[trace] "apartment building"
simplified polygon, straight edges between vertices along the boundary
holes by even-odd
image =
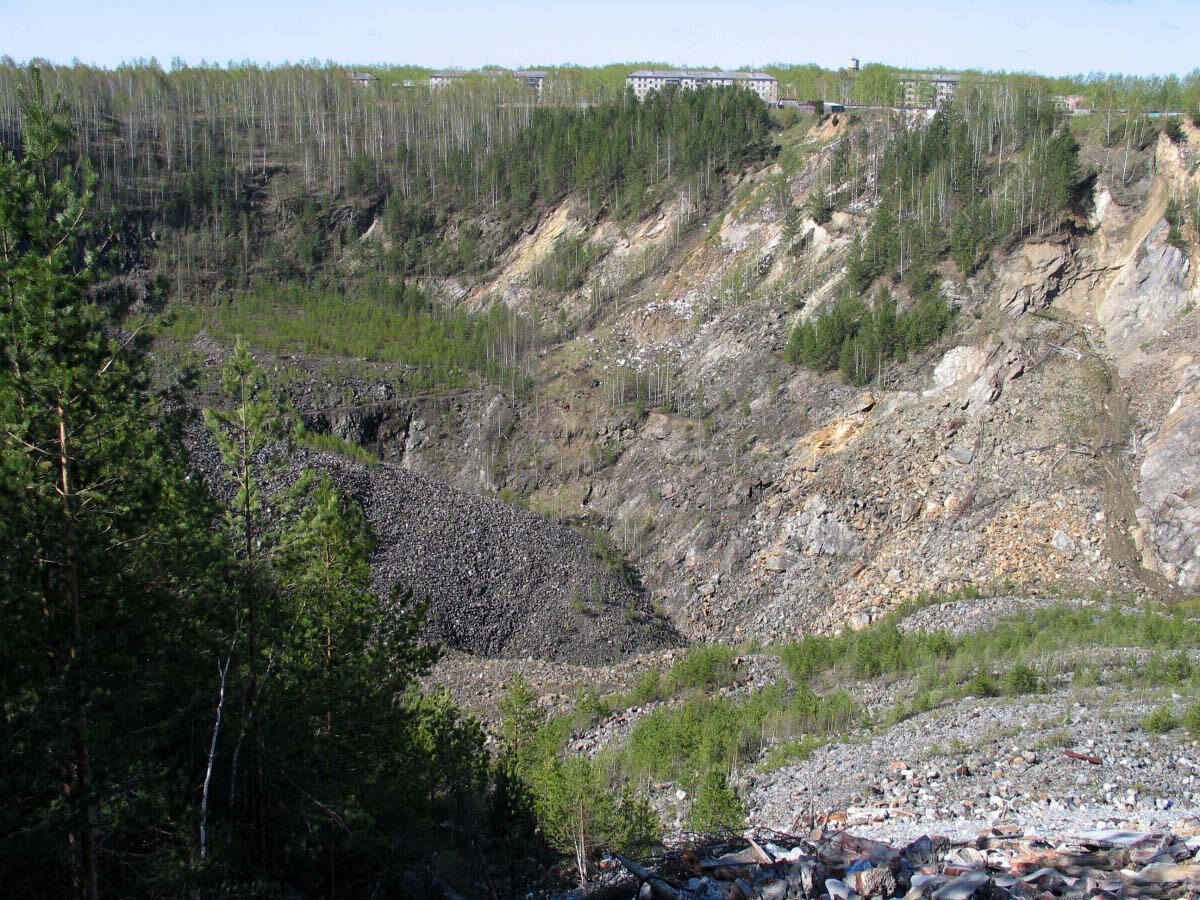
[[[940,108],[954,99],[962,76],[954,73],[905,73],[898,78],[902,97],[901,102],[904,107],[929,107]]]
[[[435,73],[429,77],[428,83],[431,88],[440,88],[445,87],[466,76],[479,76],[493,79],[507,77],[512,77],[534,92],[540,101],[543,88],[548,72],[540,70],[517,70],[513,71],[501,70],[476,71],[458,70],[444,70]]]
[[[639,100],[643,99],[651,92],[673,86],[686,90],[702,87],[737,86],[754,91],[766,102],[775,105],[778,101],[778,80],[769,74],[758,72],[690,70],[638,70],[627,75],[627,86],[632,89]]]

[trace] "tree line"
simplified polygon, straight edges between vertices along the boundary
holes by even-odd
[[[590,198],[597,212],[639,216],[654,203],[653,189],[675,178],[694,178],[711,191],[717,170],[765,153],[768,124],[765,107],[748,91],[725,91],[657,96],[642,104],[623,90],[591,108],[530,104],[527,89],[511,78],[481,78],[445,89],[362,89],[341,68],[305,66],[161,69],[151,64],[106,71],[84,66],[46,66],[45,83],[66,98],[76,126],[73,151],[89,160],[98,174],[99,207],[119,209],[126,249],[173,273],[177,292],[191,286],[248,287],[250,277],[305,278],[346,260],[377,216],[384,227],[374,255],[362,264],[396,275],[479,274],[537,207],[573,191]],[[0,65],[0,141],[20,147],[22,126],[17,94],[28,76],[10,61]],[[498,219],[497,226],[481,233],[479,217]]]

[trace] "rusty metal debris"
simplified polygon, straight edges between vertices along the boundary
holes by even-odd
[[[967,844],[926,836],[902,847],[820,827],[806,837],[772,832],[705,843],[639,862],[617,853],[604,860],[601,879],[578,895],[593,900],[793,900],[861,900],[899,898],[906,900],[1048,900],[1079,897],[1111,898],[1144,897],[1156,900],[1200,896],[1200,837],[1187,838],[1168,832],[1092,831],[1053,841],[1016,834],[1012,828],[994,827]]]

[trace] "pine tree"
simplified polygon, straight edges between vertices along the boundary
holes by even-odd
[[[184,478],[181,457],[169,439],[171,427],[149,386],[144,327],[118,332],[112,312],[94,300],[91,291],[101,271],[100,236],[89,214],[95,179],[86,167],[75,168],[62,155],[71,136],[60,99],[47,100],[36,68],[22,101],[25,126],[24,156],[0,155],[0,541],[0,611],[7,636],[0,681],[6,736],[0,756],[0,879],[11,891],[40,896],[97,896],[103,883],[118,894],[128,874],[125,837],[142,828],[139,851],[147,881],[173,854],[161,823],[181,814],[179,793],[168,794],[161,779],[177,778],[181,741],[164,724],[187,709],[191,652],[204,652],[201,615],[191,603],[203,594],[205,535],[188,537],[212,512]]]
[[[222,392],[229,409],[205,409],[204,420],[225,464],[225,475],[235,492],[225,511],[224,532],[230,554],[237,559],[236,587],[239,601],[232,617],[237,624],[233,643],[243,639],[245,650],[237,655],[235,683],[244,678],[244,691],[241,695],[242,727],[231,765],[231,797],[236,791],[241,742],[250,733],[250,782],[245,791],[253,822],[250,849],[256,865],[265,865],[269,855],[269,802],[266,772],[267,747],[263,725],[263,704],[272,648],[265,632],[275,623],[268,607],[275,598],[269,574],[270,557],[275,548],[277,534],[265,515],[264,481],[280,466],[281,456],[286,454],[287,418],[283,409],[271,397],[262,368],[254,361],[244,340],[238,339],[233,354],[222,369]],[[232,643],[228,658],[234,657]]]

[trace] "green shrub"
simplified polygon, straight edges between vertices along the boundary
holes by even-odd
[[[700,781],[688,813],[688,824],[692,831],[703,834],[740,829],[743,823],[744,807],[722,772],[717,770],[709,770]]]
[[[1172,712],[1170,708],[1164,705],[1158,707],[1141,719],[1140,724],[1145,731],[1151,734],[1163,734],[1180,727],[1181,723]]]
[[[1168,224],[1168,243],[1179,249],[1185,249],[1187,245],[1182,228],[1182,216],[1178,202],[1173,196],[1168,203],[1164,216]]]
[[[1195,737],[1200,737],[1200,702],[1190,704],[1183,716],[1182,725]]]
[[[899,311],[891,294],[886,288],[881,288],[873,304],[869,305],[856,296],[847,293],[823,309],[817,316],[796,326],[791,333],[785,353],[791,363],[821,370],[838,369],[850,383],[865,384],[873,381],[883,365],[922,348],[946,332],[954,315],[940,293],[935,290],[918,299],[909,310]]]
[[[1155,653],[1148,659],[1144,669],[1144,677],[1151,685],[1173,686],[1182,684],[1191,678],[1194,672],[1194,666],[1186,653],[1178,652],[1168,657]]]
[[[656,844],[663,830],[662,825],[649,799],[646,795],[635,792],[631,786],[627,784],[623,787],[617,807],[618,820],[612,834],[613,845],[616,850],[629,853],[641,853]]]
[[[712,690],[732,683],[737,675],[734,664],[735,654],[731,648],[723,645],[705,645],[692,648],[683,657],[676,661],[666,676],[666,689],[669,695],[691,690]]]
[[[571,714],[572,725],[575,729],[582,730],[589,728],[608,716],[610,712],[610,708],[593,688],[584,688],[576,695]]]
[[[1182,125],[1179,119],[1175,117],[1169,117],[1164,123],[1163,132],[1174,144],[1178,145],[1184,143],[1186,138]]]
[[[1022,695],[1038,693],[1041,689],[1041,682],[1036,670],[1023,663],[1018,663],[1004,673],[1002,680],[1003,692],[1008,695]]]
[[[963,689],[967,695],[979,698],[987,698],[999,696],[999,688],[993,678],[986,670],[981,669],[964,685]]]
[[[641,578],[637,569],[629,560],[625,552],[605,530],[585,522],[578,522],[571,525],[575,531],[590,542],[592,555],[602,563],[610,573],[619,577],[630,588],[636,590],[641,589]],[[600,585],[596,585],[597,593]]]
[[[819,225],[824,225],[831,220],[834,209],[825,189],[817,187],[809,195],[805,205],[805,211],[812,220]]]
[[[628,695],[629,705],[643,706],[662,699],[661,678],[658,672],[654,670],[649,670],[640,675]]]
[[[538,823],[551,846],[560,853],[573,854],[579,845],[587,855],[596,847],[613,842],[621,824],[616,803],[597,766],[585,758],[574,757],[564,760],[552,759],[533,773],[532,784]]]
[[[499,705],[501,716],[501,738],[506,749],[516,753],[521,753],[533,743],[538,732],[546,724],[546,713],[539,707],[537,695],[523,676],[517,675],[507,686]]]

